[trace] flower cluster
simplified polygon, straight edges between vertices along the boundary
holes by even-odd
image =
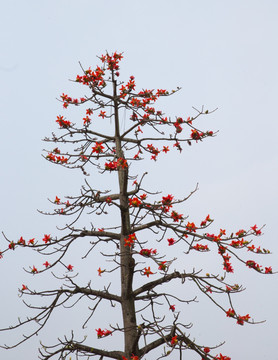
[[[162,271],[166,271],[167,269],[167,261],[162,261],[157,264],[159,265],[158,269]]]
[[[135,233],[128,235],[128,237],[126,238],[124,238],[124,246],[132,247],[134,244],[135,240],[137,240]]]
[[[234,271],[231,264],[229,260],[230,260],[231,257],[227,254],[225,255],[223,254],[222,256],[224,261],[223,264],[223,269],[227,271],[228,272],[233,273]]]
[[[97,337],[100,338],[105,337],[109,335],[112,335],[112,332],[109,330],[102,330],[100,327],[99,329],[95,329],[97,333]]]
[[[175,121],[174,125],[176,129],[177,134],[178,133],[182,132],[183,129],[182,128],[180,124],[181,124],[185,121],[180,117],[179,116],[176,120],[176,123]]]
[[[133,354],[132,353],[130,360],[139,360],[139,357]],[[122,356],[122,360],[129,360],[124,356]]]
[[[103,79],[104,71],[98,65],[94,71],[89,67],[90,68],[86,70],[84,75],[82,76],[77,75],[76,78],[76,82],[82,83],[84,85],[90,85],[96,87],[103,87],[105,86],[105,82]]]
[[[242,316],[238,315],[237,320],[237,324],[242,325],[244,325],[244,322],[248,322],[249,318],[250,320],[250,315],[248,314],[244,316]]]
[[[48,156],[47,154],[46,159],[55,163],[66,164],[68,162],[68,158],[66,158],[63,156],[59,156],[55,155],[52,153],[48,153]]]
[[[231,308],[226,311],[226,316],[229,317],[237,318],[237,324],[242,325],[244,325],[244,322],[248,322],[249,318],[250,320],[250,316],[251,315],[247,314],[243,316],[239,316],[241,315],[236,316],[234,309],[231,309]]]
[[[247,245],[248,243],[249,245],[249,242],[243,239],[239,240],[232,240],[230,244],[230,246],[234,247],[235,248],[241,248]]]
[[[157,254],[157,250],[156,249],[152,250],[154,249],[141,249],[139,254],[146,257],[150,257],[151,255],[155,255]]]
[[[114,171],[119,169],[123,169],[128,167],[127,161],[126,160],[122,158],[118,158],[118,160],[117,161],[113,161],[108,163],[105,163],[105,170]]]
[[[86,101],[86,99],[82,97],[81,97],[79,101],[77,98],[72,98],[66,94],[64,94],[64,93],[60,96],[63,102],[63,108],[65,108],[66,109],[69,105],[70,104],[78,105]]]
[[[208,221],[210,223],[213,221],[210,217],[210,215],[207,215],[206,219],[201,222],[200,226],[203,227],[207,226]]]
[[[62,128],[66,129],[70,127],[71,126],[71,122],[64,119],[64,116],[59,115],[58,117],[57,115],[57,120],[55,121],[59,124],[60,128]]]
[[[136,197],[132,197],[134,198],[129,199],[129,206],[134,207],[139,207],[142,203],[142,201]]]
[[[127,94],[131,92],[133,90],[135,90],[135,85],[134,76],[130,76],[130,78],[127,84],[126,85],[122,85],[120,89],[120,96],[121,98],[125,98]]]
[[[157,156],[160,152],[157,147],[156,149],[152,144],[147,144],[147,148],[150,153],[153,154],[151,157],[152,160],[156,160]]]
[[[173,195],[168,194],[167,196],[163,197],[162,198],[162,211],[165,212],[169,212],[170,208],[172,208],[172,204],[174,197]]]
[[[256,224],[250,228],[252,229],[250,230],[253,230],[254,234],[257,235],[257,236],[262,234],[261,230],[259,230]]]
[[[259,272],[263,272],[263,270],[261,266],[254,261],[253,260],[250,260],[246,261],[246,266],[255,270]],[[270,267],[265,267],[265,272],[263,273],[267,274],[271,274],[272,272],[272,268]]]
[[[208,136],[213,136],[213,132],[211,131],[207,131],[206,133],[200,132],[195,129],[193,130],[192,128],[191,133],[190,137],[192,138],[192,139],[197,141],[202,139],[203,137]]]
[[[198,251],[204,252],[205,251],[209,251],[208,247],[207,245],[203,245],[198,243],[192,247],[194,248],[194,249]]]
[[[122,53],[113,52],[115,53],[111,55],[108,54],[104,55],[102,55],[101,58],[100,58],[103,63],[107,63],[107,65],[108,69],[113,71],[114,70],[119,70],[119,61],[123,58]]]
[[[171,216],[171,217],[174,221],[175,222],[179,222],[179,220],[181,220],[183,216],[183,215],[176,212],[177,211],[172,211]]]

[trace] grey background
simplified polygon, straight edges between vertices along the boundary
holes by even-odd
[[[62,110],[56,99],[63,92],[82,96],[82,88],[75,87],[67,81],[80,72],[78,60],[86,67],[97,65],[97,56],[107,51],[124,51],[121,75],[126,79],[132,74],[136,77],[138,88],[174,88],[181,85],[182,89],[176,96],[161,102],[161,107],[172,116],[195,114],[191,106],[213,109],[218,107],[218,111],[211,116],[200,121],[206,129],[219,130],[217,137],[185,149],[181,156],[168,157],[168,162],[147,163],[146,167],[151,165],[148,184],[158,190],[180,197],[193,189],[198,181],[200,189],[186,205],[182,213],[190,215],[190,220],[199,222],[208,214],[215,220],[212,229],[226,228],[230,232],[256,224],[265,225],[264,236],[256,243],[273,251],[273,256],[255,258],[260,264],[277,269],[277,134],[277,65],[278,61],[277,42],[277,19],[278,5],[276,1],[237,1],[109,1],[101,2],[80,0],[18,1],[9,0],[1,5],[0,38],[0,112],[1,130],[0,153],[1,160],[0,227],[10,239],[16,240],[22,235],[27,239],[34,237],[40,238],[46,233],[55,234],[55,226],[62,220],[37,214],[36,209],[50,209],[47,199],[78,192],[83,180],[79,172],[66,171],[47,162],[41,156],[44,145],[40,140],[56,129],[55,118]],[[218,351],[234,359],[277,359],[277,276],[262,276],[239,265],[231,279],[246,286],[247,290],[235,298],[241,314],[249,313],[256,320],[267,320],[264,324],[240,326],[209,304],[202,302],[193,307],[188,315],[194,323],[191,334],[206,345],[226,340],[226,344]],[[1,305],[0,327],[7,326],[28,313],[17,295],[22,283],[52,284],[47,276],[40,280],[29,276],[21,269],[40,262],[27,252],[15,251],[4,256],[0,263]],[[57,338],[65,329],[69,331],[76,319],[58,315],[40,335],[21,347],[8,352],[0,349],[0,357],[8,360],[37,358],[36,350],[40,339]],[[0,342],[12,343],[23,331],[12,333],[0,333]],[[100,314],[92,325],[93,338],[102,318]],[[99,265],[96,260],[92,271],[94,277]],[[198,257],[197,264],[201,267],[205,260]],[[116,338],[110,338],[110,346],[114,346]],[[1,236],[1,249],[7,246]],[[187,359],[195,359],[194,354],[186,355]],[[101,286],[101,279],[95,279],[97,286]],[[220,262],[217,270],[223,270]]]

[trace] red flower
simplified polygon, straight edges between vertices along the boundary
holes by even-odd
[[[111,334],[113,333],[109,330],[105,330],[103,336],[113,335]]]
[[[159,266],[159,270],[166,271],[167,267],[166,263],[167,265],[167,261],[163,261],[158,264]]]
[[[101,328],[97,329],[96,328],[97,333],[97,337],[100,338],[103,336],[104,332]]]
[[[168,243],[169,246],[173,245],[175,242],[176,241],[172,238],[168,238],[170,239],[167,239]]]
[[[38,273],[38,272],[37,268],[33,265],[33,269],[32,267],[31,271],[33,274]]]
[[[201,139],[202,138],[204,134],[195,130],[192,129],[191,131],[191,135],[190,135],[193,140],[197,140],[196,141]]]
[[[234,317],[235,315],[235,311],[234,310],[230,308],[227,312],[226,310],[226,316],[229,317]]]
[[[145,200],[147,198],[147,194],[145,193],[141,195],[140,194],[140,199],[143,200]]]
[[[131,198],[133,199],[129,199],[129,206],[138,207],[143,203],[137,198],[135,197]]]
[[[102,276],[100,275],[106,270],[103,270],[99,267],[98,271],[97,269],[98,273],[98,276]]]
[[[146,275],[149,279],[149,275],[154,274],[150,269],[150,267],[146,268],[145,266],[143,275]]]
[[[8,247],[10,247],[8,248],[14,250],[15,248],[15,244],[12,240],[12,242],[10,242]]]
[[[106,115],[106,111],[100,111],[100,114],[98,116],[103,118],[104,119]]]
[[[71,271],[73,270],[73,267],[70,263],[67,267],[68,270]]]
[[[89,125],[91,121],[91,120],[88,116],[87,114],[87,116],[83,118],[83,125]]]
[[[36,238],[33,238],[28,241],[28,245],[31,245],[32,244],[33,246],[35,239]]]
[[[190,223],[189,221],[186,226],[187,230],[192,232],[196,232],[196,227],[194,222]]]
[[[26,285],[22,284],[22,288],[21,291],[27,290],[28,288]]]
[[[47,260],[43,265],[47,268],[48,266],[49,268],[50,264]]]
[[[265,274],[272,273],[272,267],[265,267]]]
[[[18,244],[25,245],[25,241],[22,236],[21,236],[19,240],[18,239]]]
[[[49,242],[50,242],[51,235],[47,235],[45,234],[43,239],[42,239],[45,243],[45,244]]]
[[[57,195],[54,201],[55,204],[60,204],[60,198],[58,198]]]
[[[177,335],[173,337],[172,337],[171,341],[171,345],[174,346],[177,344],[178,340],[177,339]]]
[[[103,147],[102,142],[99,143],[97,142],[96,141],[95,146],[92,147],[93,151],[91,152],[95,153],[100,154],[98,153],[103,153],[104,145]]]
[[[175,305],[170,305],[169,310],[171,310],[173,313],[175,310]]]
[[[88,157],[82,154],[81,156],[81,160],[84,161],[88,160]]]
[[[209,353],[210,352],[210,348],[206,347],[203,349],[205,353]]]

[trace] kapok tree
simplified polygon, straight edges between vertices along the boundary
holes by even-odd
[[[14,344],[2,345],[7,349],[12,348],[31,338],[46,326],[56,309],[67,306],[72,310],[80,299],[89,299],[81,315],[88,332],[91,336],[80,338],[80,329],[74,329],[63,337],[59,334],[57,344],[43,344],[40,350],[40,359],[70,359],[70,354],[75,354],[76,358],[97,356],[101,359],[129,360],[163,358],[173,353],[173,359],[182,358],[183,351],[192,350],[200,359],[231,359],[215,350],[220,345],[200,344],[189,333],[190,324],[185,324],[182,312],[185,303],[194,302],[196,298],[183,298],[178,291],[173,294],[173,287],[168,290],[171,283],[193,284],[197,292],[204,294],[221,311],[240,325],[254,323],[249,314],[242,314],[233,306],[233,296],[243,290],[242,286],[228,282],[229,273],[234,273],[231,258],[243,263],[249,268],[263,274],[272,274],[272,267],[263,267],[249,258],[249,253],[268,254],[268,250],[257,247],[252,243],[254,237],[261,235],[261,229],[255,225],[245,230],[238,230],[228,236],[224,228],[213,234],[207,228],[214,222],[206,213],[200,224],[190,220],[177,210],[196,190],[178,200],[171,194],[162,194],[153,189],[145,190],[144,184],[146,172],[138,175],[135,167],[147,157],[154,161],[165,161],[168,151],[175,151],[179,154],[185,146],[200,142],[215,135],[212,131],[202,130],[196,124],[198,119],[212,112],[196,109],[195,116],[170,118],[153,106],[157,100],[174,94],[177,90],[169,92],[165,89],[136,91],[135,79],[132,75],[127,82],[119,80],[119,64],[122,59],[121,53],[107,54],[99,58],[101,63],[95,70],[82,68],[82,74],[76,77],[76,84],[85,86],[85,95],[77,99],[63,93],[60,99],[66,112],[72,105],[84,108],[81,119],[74,123],[63,115],[56,116],[60,134],[44,139],[48,143],[54,143],[53,149],[45,152],[45,160],[69,169],[80,169],[87,178],[78,195],[67,196],[62,201],[60,195],[51,201],[55,209],[51,214],[67,218],[60,237],[43,232],[42,240],[30,239],[11,240],[5,235],[8,244],[1,254],[15,250],[19,247],[37,252],[46,259],[26,269],[33,277],[49,271],[61,285],[55,289],[34,290],[30,284],[23,284],[19,294],[24,297],[42,299],[43,305],[32,305],[29,300],[24,300],[28,307],[34,310],[33,316],[3,330],[9,330],[27,326],[23,338]],[[169,245],[177,255],[188,257],[193,253],[215,251],[215,258],[219,260],[221,274],[210,274],[202,270],[186,270],[166,253]],[[76,253],[71,251],[82,238],[82,261],[89,261],[91,278],[86,284],[79,282]],[[113,350],[103,349],[104,343],[98,344],[99,339],[110,337],[122,336],[124,346]],[[94,188],[94,177],[90,183],[89,172],[96,172],[110,181],[111,189]],[[92,321],[103,301],[109,317],[103,316],[103,324],[96,325]],[[94,288],[94,279],[98,274],[103,280],[103,288]],[[110,290],[109,282],[113,284],[117,276],[120,280],[120,289]],[[121,312],[121,323],[113,322],[113,312]],[[109,218],[111,226],[102,228],[103,217]],[[123,116],[127,117],[123,127],[120,120]],[[36,328],[27,331],[32,322]],[[91,270],[95,264],[95,272]]]

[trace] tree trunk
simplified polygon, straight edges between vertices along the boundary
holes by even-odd
[[[129,358],[132,354],[136,354],[138,351],[137,336],[137,327],[135,309],[135,304],[132,287],[135,262],[132,256],[131,248],[125,245],[125,240],[131,232],[129,210],[129,201],[127,192],[128,182],[128,168],[120,168],[118,172],[119,192],[120,196],[121,226],[121,238],[120,242],[121,264],[121,288],[122,304],[121,302],[122,309],[124,332],[125,356]],[[118,159],[120,158],[124,159],[124,154],[121,146],[121,142],[119,124],[119,118],[117,97],[116,88],[116,80],[113,80],[114,90],[115,131],[116,153]]]

